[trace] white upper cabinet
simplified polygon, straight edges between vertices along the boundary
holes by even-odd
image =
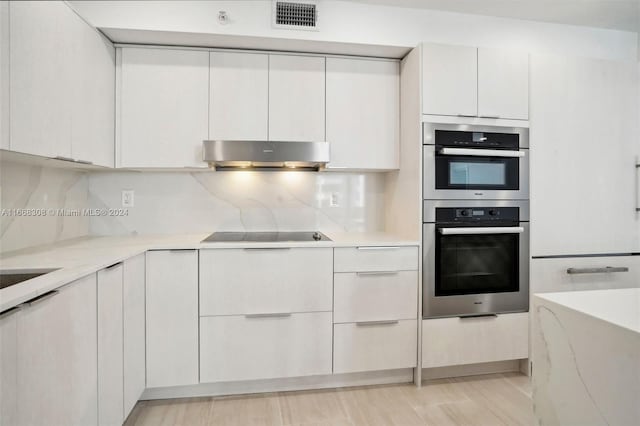
[[[0,2],[0,149],[9,149],[9,3],[5,1]]]
[[[478,48],[478,116],[490,118],[528,119],[529,63],[529,53],[507,50]]]
[[[460,46],[426,44],[422,45],[423,62],[423,90],[422,109],[423,114],[528,120],[529,56],[526,52],[500,49],[490,49]]]
[[[423,67],[423,85],[422,104],[423,114],[449,115],[456,116],[476,116],[478,111],[477,82],[477,51],[475,47],[424,44],[422,48]]]
[[[72,117],[73,113],[72,98],[74,79],[74,70],[72,64],[77,42],[74,38],[73,25],[68,24],[75,18],[79,19],[64,2],[13,2],[9,3],[10,21],[10,105],[11,133],[10,150],[50,157],[71,157]]]
[[[399,168],[399,62],[393,61],[341,58],[326,58],[326,137],[331,149],[331,161],[327,168],[352,169],[380,169],[387,170]]]
[[[276,141],[312,141],[316,142],[325,141],[325,58],[315,56],[269,55],[269,140]]]
[[[639,130],[637,89],[638,85],[637,63],[631,63],[583,59],[573,59],[562,56],[533,55],[531,62],[531,195],[531,220],[532,224],[531,251],[533,256],[576,254],[628,253],[640,251],[639,215],[636,211],[638,201],[636,164],[640,149],[636,136]]]
[[[209,126],[209,139],[256,140],[267,140],[268,136],[269,56],[265,54],[216,51],[210,53]]]
[[[181,50],[154,48],[122,48],[121,53],[118,143],[119,151],[119,167],[202,167],[206,165],[202,160],[202,141],[208,138],[209,68],[209,53],[205,51]]]
[[[114,92],[115,52],[111,43],[74,13],[64,2],[14,2],[9,2],[9,24],[10,118],[11,132],[8,144],[3,140],[3,147],[15,151],[49,157],[59,157],[106,166],[113,166],[114,154]],[[4,81],[4,63],[0,59],[0,66]],[[3,36],[3,51],[6,43]]]

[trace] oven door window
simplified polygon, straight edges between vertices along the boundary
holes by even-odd
[[[448,156],[436,155],[436,165],[435,169],[436,177],[436,189],[473,189],[496,190],[519,190],[519,158],[501,157]]]
[[[448,235],[442,235],[436,230],[435,296],[443,296],[462,295],[519,291],[519,234]]]

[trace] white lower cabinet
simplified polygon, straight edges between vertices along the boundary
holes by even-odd
[[[422,321],[422,367],[427,368],[471,364],[528,358],[528,312],[481,317],[428,319]]]
[[[405,320],[375,321],[358,323],[334,324],[334,347],[333,368],[334,374],[364,371],[384,370],[415,367],[417,363],[417,320]]]
[[[0,314],[0,425],[16,425],[18,420],[17,415],[17,378],[17,314],[20,308],[12,308]]]
[[[244,315],[234,316],[202,317],[200,321],[200,357],[201,363],[200,382],[222,382],[240,380],[250,380],[332,374],[332,316],[331,312],[318,312],[316,313],[298,313],[275,316]]]
[[[97,337],[96,273],[60,288],[24,305],[17,315],[17,333],[19,337],[17,345],[18,383],[16,392],[18,403],[17,425],[50,425],[81,426],[96,425],[98,421]]]
[[[198,356],[198,252],[194,250],[160,250],[146,252],[146,354],[147,388],[197,384],[199,367]]]
[[[145,255],[141,254],[123,262],[123,336],[124,418],[126,418],[134,407],[145,388],[146,375],[145,366]]]
[[[123,270],[122,262],[97,272],[97,276],[98,344],[98,421],[99,426],[112,425],[121,425],[124,419],[123,398]]]

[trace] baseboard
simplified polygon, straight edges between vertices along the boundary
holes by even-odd
[[[429,368],[422,369],[422,380],[426,380],[447,378],[467,376],[509,372],[517,372],[521,371],[521,362],[527,360],[508,360],[504,361],[490,362],[484,363],[463,365]]]
[[[413,382],[413,368],[403,369],[356,373],[276,379],[215,383],[207,383],[183,386],[146,389],[140,400],[145,400],[232,395],[304,390],[332,388]]]

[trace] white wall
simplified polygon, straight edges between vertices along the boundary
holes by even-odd
[[[119,217],[91,217],[90,232],[97,235],[156,234],[187,233],[208,233],[216,231],[307,231],[347,232],[378,231],[384,229],[384,175],[379,173],[336,173],[330,172],[312,173],[291,171],[274,172],[232,171],[228,172],[146,172],[142,173],[128,172],[92,173],[89,178],[89,203],[92,208],[121,208],[121,190],[130,189],[135,190],[134,207],[128,209],[128,215]],[[335,194],[338,206],[330,206],[331,194]]]
[[[70,1],[77,11],[97,27],[119,28],[283,38],[380,45],[414,47],[423,41],[495,47],[521,48],[537,53],[568,53],[573,55],[598,58],[636,60],[638,47],[636,33],[465,14],[374,5],[344,1],[323,0],[319,12],[320,31],[293,31],[271,28],[271,0],[247,1]],[[216,20],[219,10],[226,10],[232,21],[223,26]]]

